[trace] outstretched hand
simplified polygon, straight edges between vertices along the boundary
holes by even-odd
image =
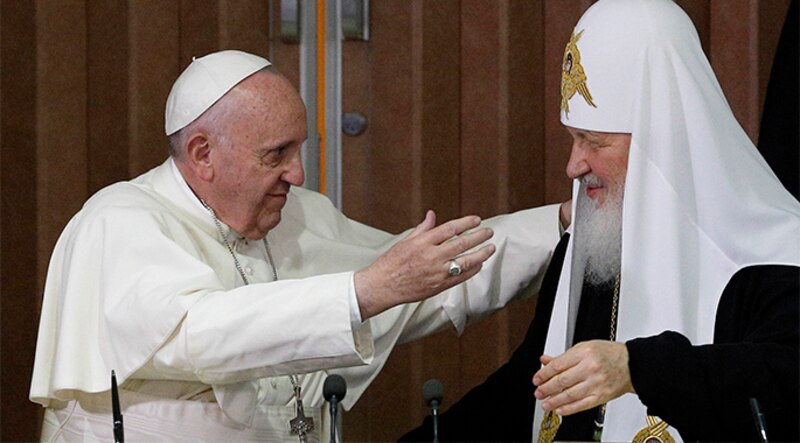
[[[476,216],[469,216],[449,221],[437,227],[434,211],[428,211],[422,223],[369,266],[355,273],[354,280],[362,319],[366,319],[399,304],[423,300],[439,293],[472,277],[481,269],[482,265],[495,251],[494,245],[487,244],[472,252],[466,253],[492,237],[493,233],[489,228],[477,229],[468,233],[464,232],[477,227],[480,223],[480,218]],[[461,269],[461,274],[450,276],[451,260],[455,260]]]
[[[537,388],[533,395],[539,400],[544,400],[541,406],[546,410],[553,410],[560,415],[569,415],[601,405],[626,393],[634,393],[628,366],[628,354],[626,344],[602,340],[592,340],[579,343],[557,357],[541,356],[540,361],[543,366],[533,377],[533,383]]]

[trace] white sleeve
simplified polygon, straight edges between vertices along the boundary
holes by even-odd
[[[254,284],[223,292],[212,292],[204,295],[189,309],[178,331],[153,355],[153,365],[158,371],[175,376],[192,374],[199,380],[209,384],[222,384],[263,377],[310,372],[327,368],[368,364],[374,352],[369,323],[354,329],[351,304],[351,272],[291,280]]]
[[[553,251],[559,240],[559,205],[555,204],[486,219],[480,226],[493,228],[494,236],[490,241],[497,247],[495,254],[485,262],[481,271],[466,283],[452,288],[430,299],[421,302],[406,326],[400,340],[402,342],[411,341],[435,332],[451,323],[460,335],[467,324],[498,310],[515,298],[537,293]]]

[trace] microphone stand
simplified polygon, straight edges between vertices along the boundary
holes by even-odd
[[[433,443],[439,443],[438,426],[438,416],[439,409],[443,396],[443,387],[441,382],[436,379],[430,379],[423,384],[423,398],[425,402],[432,410],[433,434]]]
[[[124,443],[124,437],[123,418],[120,405],[116,378],[114,369],[111,372],[111,383],[112,405],[113,427],[114,439],[115,443]]]
[[[330,433],[330,443],[336,443],[336,428],[338,412],[338,403],[345,397],[347,388],[345,380],[340,375],[334,374],[328,376],[325,381],[323,387],[323,397],[329,402],[331,422]]]

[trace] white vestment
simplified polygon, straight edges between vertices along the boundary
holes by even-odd
[[[494,230],[497,251],[475,278],[423,302],[398,306],[353,327],[352,317],[352,272],[367,266],[401,238],[345,218],[323,195],[293,187],[279,223],[267,236],[279,280],[274,282],[264,243],[240,238],[226,226],[221,226],[250,284],[245,286],[209,213],[205,211],[167,162],[132,181],[114,184],[96,193],[67,225],[53,252],[45,288],[30,398],[47,407],[42,439],[65,440],[112,440],[110,374],[115,369],[120,385],[127,440],[242,440],[297,441],[288,432],[288,420],[295,415],[295,402],[288,374],[300,374],[306,415],[314,416],[316,429],[308,441],[327,440],[329,424],[322,415],[324,378],[332,372],[344,376],[349,389],[342,405],[349,410],[378,373],[396,344],[423,337],[451,325],[460,333],[468,322],[501,308],[525,287],[536,289],[559,236],[557,205],[524,211],[483,221]]]

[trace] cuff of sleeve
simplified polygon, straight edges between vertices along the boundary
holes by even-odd
[[[360,313],[360,307],[358,301],[357,294],[355,289],[354,276],[354,272],[350,272],[349,287],[350,310],[351,316],[351,326],[354,331],[360,327],[364,323]]]

